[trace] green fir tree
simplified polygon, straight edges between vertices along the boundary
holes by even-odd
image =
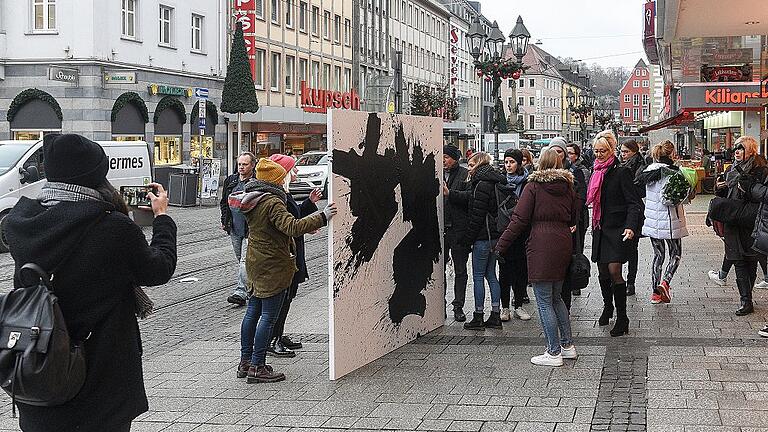
[[[232,43],[229,62],[222,95],[221,111],[229,113],[237,113],[254,112],[258,111],[259,107],[252,74],[249,61],[247,54],[243,32],[242,24],[238,22],[233,38]]]

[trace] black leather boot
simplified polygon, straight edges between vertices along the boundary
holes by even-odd
[[[487,328],[502,329],[502,322],[500,318],[500,312],[491,312],[488,320],[484,322],[484,326]]]
[[[626,308],[626,299],[627,295],[626,288],[626,283],[613,284],[613,293],[617,316],[613,329],[611,329],[610,334],[613,337],[628,334],[629,321]]]
[[[613,295],[611,286],[612,284],[610,279],[600,279],[599,282],[604,305],[603,311],[599,319],[598,324],[601,326],[605,326],[609,324],[609,320],[612,318],[614,311],[613,299]]]
[[[483,319],[484,314],[481,312],[473,312],[473,319],[469,322],[464,322],[464,328],[471,330],[483,330],[485,327]]]
[[[736,310],[735,315],[740,316],[744,316],[750,314],[754,312],[754,307],[752,302],[750,301],[743,301],[741,302],[741,306],[740,308]]]
[[[752,284],[748,277],[740,277],[737,273],[737,277],[736,281],[740,296],[740,308],[736,310],[735,315],[740,316],[744,316],[750,314],[754,311],[752,300]]]
[[[633,283],[627,283],[627,296],[634,296],[636,292],[635,284]]]

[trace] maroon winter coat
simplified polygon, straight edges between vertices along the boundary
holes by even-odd
[[[526,246],[528,270],[528,278],[530,282],[548,282],[564,280],[572,256],[572,240],[570,227],[577,225],[581,203],[574,190],[574,179],[572,173],[562,169],[549,169],[534,172],[529,176],[527,185],[523,190],[521,198],[515,207],[509,224],[497,243],[496,250],[502,254],[529,225],[531,230]]]

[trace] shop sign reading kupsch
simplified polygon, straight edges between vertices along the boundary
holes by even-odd
[[[305,81],[301,81],[301,105],[304,111],[309,112],[322,113],[326,113],[328,108],[360,110],[360,97],[354,89],[349,92],[343,92],[320,89],[314,89],[307,86]]]

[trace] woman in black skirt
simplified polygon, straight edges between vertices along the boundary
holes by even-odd
[[[596,158],[588,190],[587,203],[593,207],[592,220],[593,232],[592,261],[598,264],[599,273],[598,277],[604,302],[604,308],[599,320],[599,325],[603,326],[608,325],[615,308],[617,315],[614,327],[610,332],[611,336],[619,336],[628,333],[629,322],[626,311],[627,286],[622,274],[623,264],[627,262],[631,254],[632,242],[642,213],[642,203],[637,189],[633,183],[634,177],[628,168],[623,167],[615,155],[617,140],[611,131],[605,131],[598,134],[594,142],[593,147]]]

